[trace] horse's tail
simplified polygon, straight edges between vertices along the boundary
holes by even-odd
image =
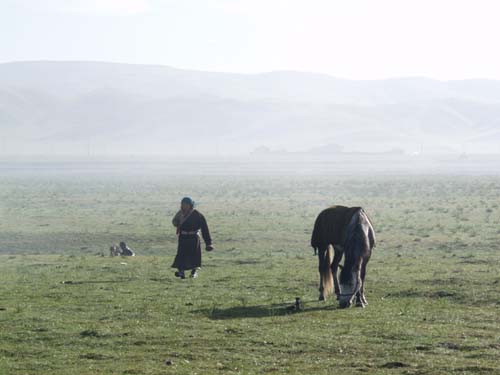
[[[321,267],[320,271],[322,280],[323,291],[323,295],[325,298],[329,295],[333,293],[334,286],[333,281],[333,277],[331,265],[332,265],[333,261],[334,250],[332,245],[328,245],[324,255],[320,253],[320,256],[325,256],[322,263],[321,261]]]
[[[316,251],[324,241],[323,242],[322,234],[323,232],[321,226],[322,219],[321,221],[321,215],[319,215],[316,219],[315,221],[313,230],[311,238],[311,245],[315,250]]]

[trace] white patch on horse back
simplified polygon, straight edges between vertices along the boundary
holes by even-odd
[[[357,213],[358,211],[356,213],[356,214],[352,215],[352,216],[348,225],[348,227],[353,226],[351,225],[356,225],[358,220],[358,216],[359,216]]]
[[[374,232],[370,219],[368,217],[365,212],[362,212],[363,217],[366,222],[367,225],[362,225],[364,233],[367,238],[369,237],[369,233],[371,229]]]

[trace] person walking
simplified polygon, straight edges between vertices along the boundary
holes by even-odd
[[[181,208],[174,217],[172,221],[177,230],[178,242],[177,254],[173,263],[172,267],[177,269],[175,276],[185,280],[185,271],[191,271],[190,277],[195,278],[198,276],[198,271],[201,266],[201,246],[200,231],[206,246],[206,251],[213,251],[212,241],[207,223],[205,217],[198,211],[194,209],[195,203],[190,197],[184,197],[181,202]]]

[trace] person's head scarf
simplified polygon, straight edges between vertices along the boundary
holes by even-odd
[[[189,197],[184,197],[181,202],[181,204],[187,204],[191,206],[191,208],[194,208],[195,203],[193,199]]]

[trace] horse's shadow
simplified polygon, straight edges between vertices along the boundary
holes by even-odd
[[[215,320],[243,319],[246,318],[261,318],[299,314],[315,311],[328,310],[336,310],[338,306],[322,303],[318,305],[319,301],[310,301],[306,304],[316,304],[316,306],[305,306],[296,311],[295,305],[279,304],[244,306],[246,305],[224,308],[220,308],[216,307],[194,310],[193,313],[198,314],[202,314],[210,319]]]

